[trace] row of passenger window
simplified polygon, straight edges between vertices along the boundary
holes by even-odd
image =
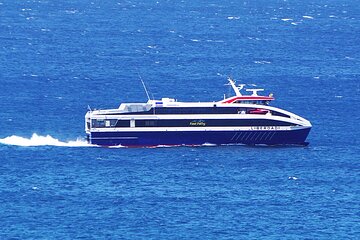
[[[92,127],[95,128],[118,127],[198,127],[215,126],[219,127],[226,126],[283,126],[296,125],[286,122],[273,120],[261,119],[184,119],[162,120],[118,120],[114,119],[108,120],[102,120],[92,119]]]
[[[128,112],[121,115],[147,115],[151,114],[151,115],[155,114],[159,115],[168,114],[240,114],[240,113],[244,114],[248,114],[255,110],[260,108],[251,108],[243,107],[245,108],[233,107],[216,107],[216,104],[214,104],[214,107],[161,107],[153,108],[148,111]],[[287,115],[276,111],[270,111],[270,115],[271,114],[275,116],[278,116],[290,118],[291,117]]]

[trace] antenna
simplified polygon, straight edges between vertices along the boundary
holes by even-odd
[[[231,85],[237,97],[238,96],[242,96],[242,93],[241,95],[240,90],[246,85],[240,84],[240,87],[237,87],[234,80],[230,77],[228,77],[229,84]]]
[[[250,96],[258,96],[257,92],[258,93],[260,91],[264,91],[264,89],[246,89],[246,91],[252,92],[252,95]]]
[[[144,89],[146,93],[148,100],[150,100],[150,97],[145,84],[139,72],[138,71],[138,75],[142,83]]]

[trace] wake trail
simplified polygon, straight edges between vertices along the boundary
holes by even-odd
[[[0,144],[7,145],[26,147],[52,146],[61,147],[99,147],[99,145],[95,145],[88,143],[85,139],[81,138],[71,141],[61,141],[55,138],[50,135],[43,136],[33,133],[33,135],[29,138],[19,136],[15,135],[10,136],[0,139]],[[185,147],[207,147],[218,146],[215,144],[205,143],[198,145],[165,145],[147,146],[143,146],[139,148],[162,148]],[[127,146],[117,145],[115,146],[108,146],[108,148],[127,148]]]
[[[6,145],[10,145],[27,147],[42,146],[48,146],[69,147],[93,147],[96,145],[89,144],[86,140],[82,139],[79,138],[73,141],[66,141],[68,142],[61,141],[49,135],[43,136],[38,135],[34,132],[31,138],[27,138],[19,136],[14,135],[0,139],[0,143]]]

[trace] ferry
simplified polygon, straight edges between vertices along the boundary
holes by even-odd
[[[149,99],[146,103],[122,103],[117,109],[95,110],[89,109],[85,116],[85,127],[88,143],[103,146],[116,146],[139,147],[186,145],[187,146],[210,144],[215,145],[231,145],[235,144],[254,145],[307,145],[306,139],[312,126],[309,121],[293,113],[269,105],[274,99],[272,94],[266,97],[259,94],[265,89],[245,89],[245,84],[236,85],[235,81],[229,78],[229,84],[234,91],[234,95],[215,102],[180,102],[172,98],[162,98],[158,100],[150,99],[144,84],[144,87]]]

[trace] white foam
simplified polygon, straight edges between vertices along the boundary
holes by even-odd
[[[167,148],[178,147],[182,145],[157,145],[155,146],[145,146],[145,148]]]
[[[70,9],[72,10],[65,10],[65,13],[70,14],[75,14],[79,12],[79,11],[75,9]]]
[[[218,145],[211,143],[205,143],[200,146],[209,147],[213,147]]]
[[[0,140],[0,144],[19,146],[27,147],[34,146],[51,146],[70,147],[88,147],[95,146],[88,143],[83,139],[78,139],[74,141],[63,142],[49,135],[44,136],[40,136],[35,133],[30,137],[32,138],[26,138],[14,135],[1,139]]]
[[[290,180],[298,180],[298,178],[294,176],[291,176],[287,178]]]
[[[209,39],[207,40],[205,41],[207,42],[211,42],[218,43],[222,43],[225,41],[221,40],[213,40]]]
[[[271,62],[269,61],[254,61],[254,63],[259,64],[271,64]]]
[[[109,148],[126,148],[126,146],[119,145],[116,145],[112,146],[107,147]]]
[[[314,19],[314,17],[310,16],[305,16],[307,15],[303,16],[303,18],[308,19]]]
[[[228,16],[227,19],[232,20],[237,20],[241,18],[238,16]]]
[[[292,21],[294,19],[288,18],[284,18],[280,20],[284,21]]]

